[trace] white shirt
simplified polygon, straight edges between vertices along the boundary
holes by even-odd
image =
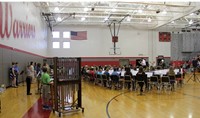
[[[141,63],[142,66],[146,66],[146,62],[144,58]]]

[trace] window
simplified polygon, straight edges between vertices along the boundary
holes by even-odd
[[[70,42],[63,42],[63,48],[70,48]]]
[[[63,32],[63,38],[70,38],[70,32],[69,31],[67,32]]]
[[[60,42],[53,42],[53,48],[60,48]]]
[[[53,33],[52,31],[53,38],[60,38],[60,32],[56,31],[54,31]]]

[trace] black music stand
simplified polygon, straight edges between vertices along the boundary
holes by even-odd
[[[187,82],[188,83],[192,78],[194,82],[198,82],[196,81],[197,79],[199,83],[200,81],[196,74],[196,68],[194,68],[193,73],[189,78]]]
[[[22,84],[24,87],[24,71],[23,69],[20,73],[20,74],[22,78]]]

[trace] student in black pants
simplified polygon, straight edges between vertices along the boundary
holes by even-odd
[[[30,93],[31,83],[31,78],[32,80],[31,74],[30,65],[28,65],[27,68],[27,75],[26,79],[27,91],[27,95],[32,95],[32,93]]]

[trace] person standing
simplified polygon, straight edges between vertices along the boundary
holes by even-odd
[[[18,86],[18,79],[19,71],[18,62],[16,62],[14,68],[14,70],[16,78],[16,86]]]
[[[41,87],[40,79],[42,74],[41,64],[39,63],[37,63],[36,71],[36,75],[38,88],[38,94],[40,91],[41,94],[41,91],[39,90],[41,90],[40,86]]]
[[[43,109],[48,109],[46,110],[50,109],[49,101],[50,97],[50,93],[49,95],[50,91],[50,84],[52,84],[50,78],[49,74],[47,72],[47,68],[45,67],[43,67],[43,73],[41,77],[42,89],[42,99]]]
[[[12,67],[10,69],[11,73],[10,71],[10,77],[12,81],[12,85],[11,86],[15,88],[17,88],[16,83],[16,79],[15,68],[15,64],[16,63],[12,62]]]
[[[30,68],[29,66],[30,70],[31,82],[31,83],[35,82],[35,72],[33,64],[33,62],[30,62]]]
[[[146,68],[146,61],[143,57],[141,60],[141,64],[144,69]]]
[[[32,95],[31,91],[30,93],[31,83],[32,76],[31,73],[32,75],[31,70],[31,66],[29,64],[27,67],[27,71],[26,69],[27,73],[26,81],[27,91],[27,95]]]

